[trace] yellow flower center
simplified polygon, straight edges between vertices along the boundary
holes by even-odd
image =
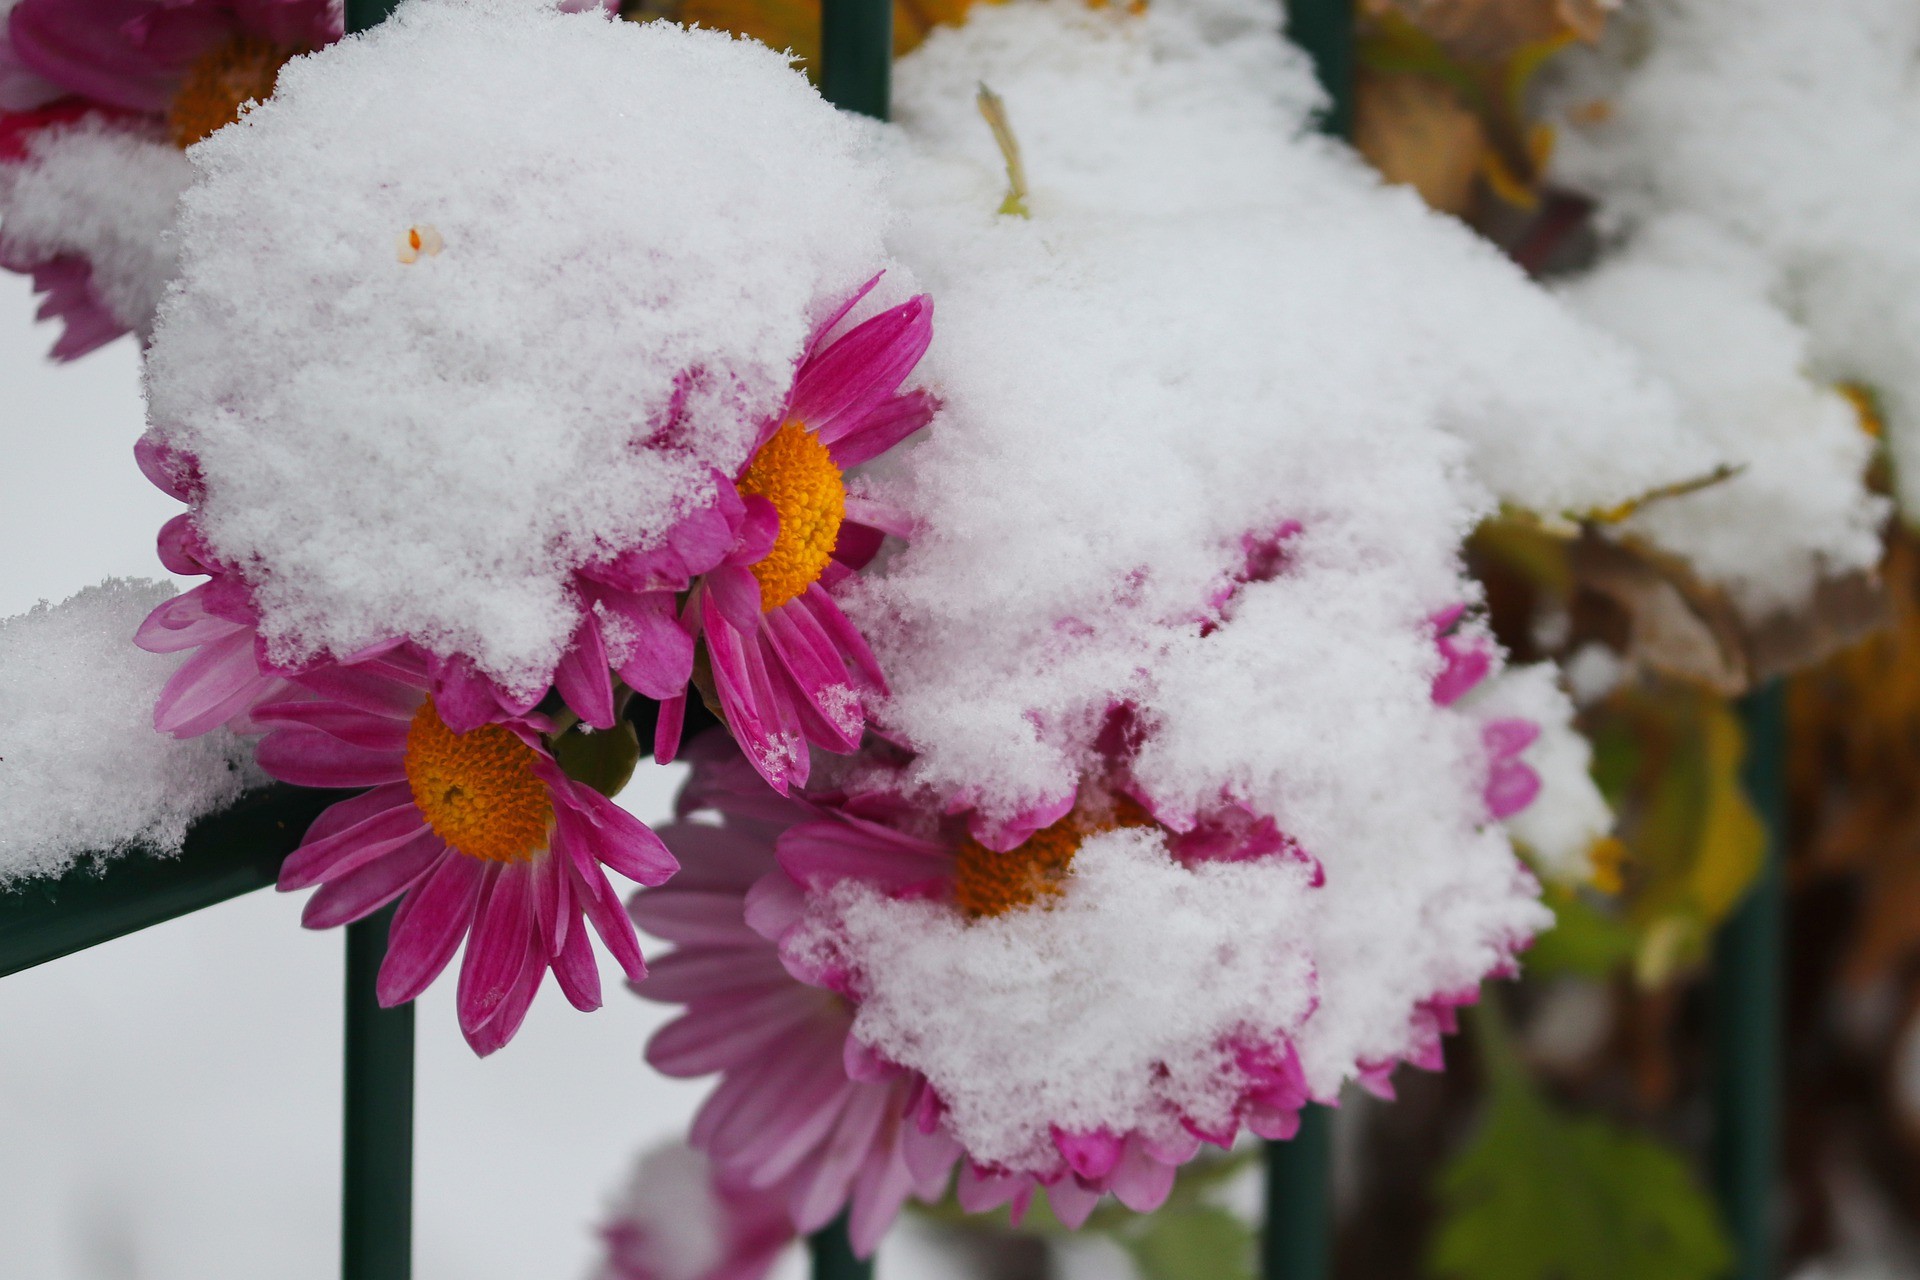
[[[1062,894],[1074,856],[1087,837],[1122,828],[1154,825],[1152,819],[1139,804],[1119,796],[1109,812],[1097,817],[1079,808],[1057,823],[1041,830],[1013,850],[1002,852],[987,849],[970,838],[963,841],[956,855],[954,891],[956,903],[971,918],[996,917]]]
[[[272,94],[280,68],[292,54],[260,38],[240,35],[214,48],[194,62],[167,112],[169,131],[174,143],[183,150],[239,118],[241,105],[249,101],[264,101]]]
[[[764,497],[772,503],[779,517],[778,535],[768,555],[750,568],[759,584],[763,611],[770,611],[794,599],[822,576],[830,561],[844,516],[846,489],[841,470],[834,464],[827,447],[798,421],[785,423],[757,452],[738,487],[742,493]]]
[[[446,726],[429,698],[414,716],[407,735],[405,769],[415,803],[433,831],[457,851],[482,860],[511,863],[529,861],[548,846],[553,807],[546,788],[533,771],[537,753],[507,729],[493,724],[459,735]]]

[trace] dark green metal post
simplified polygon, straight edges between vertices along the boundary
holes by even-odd
[[[391,14],[400,0],[345,0],[345,28],[350,33],[364,31],[378,24]]]
[[[1762,869],[1745,900],[1722,927],[1712,957],[1712,1066],[1715,1109],[1712,1156],[1714,1185],[1736,1254],[1735,1280],[1771,1280],[1775,1273],[1777,1232],[1775,1217],[1780,1135],[1783,976],[1786,913],[1784,869],[1786,708],[1784,684],[1776,681],[1746,696],[1740,708],[1748,740],[1743,782],[1767,829],[1767,848]]]
[[[823,96],[837,107],[883,120],[889,117],[892,58],[893,0],[823,0],[821,39],[821,88]],[[847,1220],[844,1215],[808,1241],[814,1280],[872,1280],[873,1262],[856,1257],[847,1233]]]
[[[889,116],[893,17],[892,0],[827,0],[823,3],[821,88],[824,98],[841,108],[884,120]]]
[[[377,1003],[375,987],[395,907],[390,907],[347,927],[342,1226],[342,1280],[409,1280],[411,1269],[411,1224],[414,1040],[414,1010],[411,1004],[383,1010]]]
[[[344,1280],[411,1280],[414,1007],[410,1004],[387,1010],[378,1006],[376,986],[395,906],[390,906],[346,928],[346,951],[341,1274]],[[388,18],[399,0],[345,0],[345,25],[348,33],[362,32]]]
[[[863,1260],[855,1255],[848,1234],[847,1218],[843,1216],[809,1238],[808,1245],[814,1280],[871,1280],[874,1268],[871,1259]]]
[[[1324,1280],[1332,1274],[1332,1111],[1320,1105],[1310,1105],[1302,1111],[1300,1130],[1292,1141],[1266,1144],[1266,1210],[1261,1254],[1262,1280]],[[1354,121],[1355,27],[1353,0],[1287,0],[1286,34],[1308,54],[1330,101],[1318,124],[1329,135],[1349,137]]]
[[[1356,62],[1355,23],[1352,0],[1288,0],[1287,36],[1310,56],[1319,79],[1331,101],[1319,124],[1324,132],[1341,137],[1350,136],[1353,130]]]
[[[1331,1204],[1332,1110],[1313,1103],[1302,1111],[1299,1131],[1292,1140],[1266,1144],[1266,1204],[1261,1256],[1263,1280],[1322,1280],[1331,1274]]]

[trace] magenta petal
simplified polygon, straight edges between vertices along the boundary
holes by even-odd
[[[517,1033],[548,970],[545,958],[541,956],[537,937],[529,935],[520,970],[497,1010],[483,1025],[464,1035],[469,1045],[478,1056],[485,1057],[503,1047]]]
[[[308,844],[331,837],[363,822],[372,816],[400,806],[412,807],[411,789],[405,782],[385,784],[335,803],[321,813],[304,833],[302,844]]]
[[[299,673],[293,680],[297,685],[326,699],[370,714],[409,724],[424,700],[424,687],[407,683],[395,677],[389,669],[328,663]]]
[[[719,614],[720,619],[741,635],[750,635],[757,629],[761,615],[762,599],[758,582],[749,569],[739,565],[724,565],[708,574],[702,581],[702,589],[707,605]]]
[[[586,929],[582,926],[571,930],[560,953],[552,959],[551,966],[557,982],[568,1001],[578,1010],[588,1012],[599,1008],[603,1002],[598,968]]]
[[[1484,792],[1485,803],[1493,818],[1500,820],[1513,816],[1532,803],[1541,789],[1541,778],[1532,768],[1517,760],[1509,759],[1494,762]]]
[[[567,705],[587,724],[596,729],[605,730],[614,726],[613,694],[606,652],[603,646],[599,621],[589,610],[575,632],[572,643],[556,668],[553,682]]]
[[[506,864],[488,868],[470,933],[457,992],[457,1008],[460,1025],[469,1036],[497,1013],[514,988],[526,958],[535,930],[526,864]]]
[[[307,902],[302,915],[303,926],[314,929],[330,928],[362,918],[401,894],[433,867],[446,847],[430,830],[424,829],[411,840],[378,859],[320,887]]]
[[[932,335],[932,300],[923,294],[868,319],[813,355],[798,372],[785,417],[805,423],[828,446],[865,424],[866,417],[894,395],[926,350]]]
[[[242,628],[201,648],[174,672],[155,703],[154,723],[157,730],[182,738],[197,736],[221,725],[244,709],[250,698],[263,691],[268,682],[256,663],[252,633]]]
[[[331,836],[305,842],[281,864],[277,887],[282,891],[297,890],[325,880],[334,879],[387,854],[414,839],[427,826],[418,810],[410,804],[391,807]]]
[[[358,709],[329,701],[307,700],[263,703],[250,713],[257,723],[274,727],[304,726],[324,733],[349,745],[384,754],[404,753],[408,735],[408,722],[370,715]]]
[[[380,1004],[388,1008],[414,999],[442,973],[466,936],[472,920],[484,871],[484,863],[449,849],[396,912],[390,932],[388,951],[379,973],[376,992]]]
[[[573,828],[573,836],[584,841],[588,852],[598,861],[639,884],[653,887],[665,883],[679,868],[679,862],[656,833],[612,801],[588,788],[575,786],[571,799],[586,820]]]
[[[878,662],[862,635],[819,584],[811,585],[801,599],[811,618],[838,649],[844,660],[868,681],[874,691],[885,694],[887,686]]]
[[[691,675],[694,658],[694,639],[675,615],[674,600],[670,593],[656,592],[643,595],[610,592],[604,597],[609,613],[609,623],[617,627],[622,650],[617,665],[621,677],[634,691],[660,701],[682,693]]]
[[[1541,730],[1538,724],[1528,719],[1513,717],[1488,721],[1482,727],[1482,740],[1491,759],[1503,759],[1517,755],[1538,740]]]
[[[671,764],[677,756],[683,733],[687,698],[684,693],[661,701],[654,734],[653,752],[655,761],[660,764]]]
[[[260,767],[277,779],[297,785],[324,788],[367,787],[405,779],[404,755],[398,751],[376,752],[349,745],[332,736],[310,728],[277,729],[261,741],[255,754]]]
[[[1086,1179],[1096,1181],[1105,1177],[1115,1168],[1122,1154],[1124,1144],[1118,1136],[1104,1130],[1078,1134],[1068,1133],[1055,1129],[1053,1135],[1055,1146],[1074,1173]]]
[[[597,863],[574,833],[562,834],[563,824],[557,820],[554,856],[567,858],[572,871],[571,890],[602,941],[630,981],[641,982],[648,976],[635,927]]]
[[[844,471],[883,454],[930,423],[938,403],[928,392],[917,390],[891,398],[869,411],[857,427],[830,443],[830,456]]]

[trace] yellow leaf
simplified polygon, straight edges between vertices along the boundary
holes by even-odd
[[[1764,855],[1766,832],[1741,783],[1740,772],[1745,753],[1744,733],[1736,716],[1725,703],[1706,703],[1702,722],[1706,788],[1691,882],[1695,901],[1708,920],[1718,921],[1732,909],[1758,872]]]

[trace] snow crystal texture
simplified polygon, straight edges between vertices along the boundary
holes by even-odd
[[[1714,452],[1679,422],[1677,402],[1624,345],[1571,313],[1467,232],[1379,182],[1347,149],[1312,133],[1316,91],[1307,62],[1279,38],[1279,13],[1255,2],[1189,0],[1132,17],[1060,2],[985,6],[899,63],[892,159],[901,214],[888,244],[936,300],[935,340],[923,367],[945,407],[925,441],[875,467],[865,482],[918,520],[911,543],[854,587],[848,602],[887,668],[894,693],[880,713],[890,732],[918,752],[909,776],[935,796],[1005,820],[1064,802],[1100,764],[1090,745],[1113,706],[1131,706],[1144,737],[1132,771],[1161,814],[1202,813],[1228,799],[1269,814],[1325,868],[1325,886],[1310,890],[1281,859],[1262,864],[1265,909],[1297,919],[1319,1002],[1295,1038],[1313,1089],[1328,1097],[1361,1066],[1420,1051],[1415,1009],[1437,995],[1468,991],[1546,918],[1504,832],[1486,819],[1479,715],[1433,704],[1433,616],[1474,596],[1456,558],[1461,537],[1501,499],[1549,512],[1599,508],[1710,468]],[[864,1010],[859,1034],[914,1068],[940,1075],[939,1010],[893,1001]],[[982,80],[1004,99],[1032,187],[1030,219],[999,215],[1005,171],[973,101]],[[982,1142],[1017,1129],[1019,1098],[1004,1073],[973,1079],[964,1103],[948,1070],[940,1091]],[[1078,1105],[1115,1116],[1132,1105],[1093,1074]],[[1161,926],[1153,909],[1125,918],[1104,925],[1139,942]],[[1153,964],[1131,971],[1145,1009],[1162,989]],[[1090,1006],[1103,988],[1069,985]]]
[[[89,120],[40,130],[29,142],[26,161],[0,166],[0,253],[19,262],[44,262],[67,254],[87,261],[93,290],[116,320],[143,337],[150,332],[155,310],[175,266],[170,233],[178,199],[191,170],[183,154],[163,138],[136,127]]]
[[[201,529],[257,586],[264,635],[281,659],[347,652],[396,633],[473,658],[488,673],[522,691],[545,683],[577,621],[570,572],[615,551],[656,544],[673,519],[711,493],[710,470],[737,471],[761,419],[777,409],[812,321],[879,269],[882,203],[864,126],[831,110],[781,55],[722,34],[558,12],[520,0],[413,0],[380,27],[287,65],[272,99],[191,151],[197,178],[182,199],[180,283],[164,305],[149,363],[150,420],[158,436],[198,457],[206,482]]]
[[[131,638],[144,616],[174,593],[166,583],[116,579],[88,588],[58,606],[46,604],[0,622],[0,887],[27,878],[56,875],[91,856],[106,857],[138,845],[159,853],[177,853],[190,823],[233,802],[253,777],[250,746],[224,729],[187,741],[156,733],[151,720],[155,698],[184,655],[153,655],[134,647]]]
[[[1911,71],[1920,52],[1920,8],[1905,0],[1664,0],[1625,5],[1602,51],[1576,60],[1558,95],[1570,108],[1604,102],[1605,111],[1572,110],[1554,165],[1556,180],[1601,196],[1606,227],[1624,235],[1664,213],[1696,214],[1746,246],[1752,261],[1740,267],[1725,253],[1704,253],[1698,271],[1672,279],[1673,307],[1694,310],[1702,271],[1726,274],[1722,295],[1765,296],[1805,329],[1807,338],[1761,335],[1752,319],[1736,335],[1747,351],[1806,341],[1808,373],[1822,381],[1859,381],[1878,393],[1889,413],[1901,506],[1920,510],[1920,244],[1912,230],[1920,215],[1920,87]],[[1798,399],[1802,419],[1817,423],[1802,390],[1758,429],[1772,435]],[[1832,482],[1822,469],[1809,479],[1809,502],[1830,509]],[[1823,555],[1845,541],[1845,520],[1833,525]]]

